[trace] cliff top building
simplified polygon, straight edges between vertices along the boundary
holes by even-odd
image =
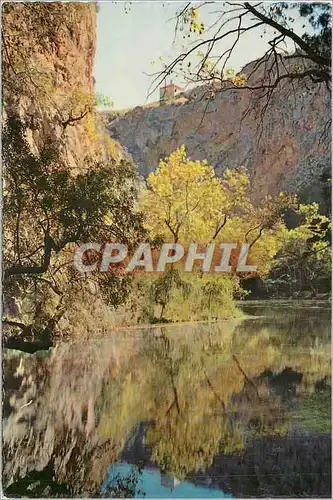
[[[171,99],[183,91],[184,89],[175,84],[171,81],[170,80],[170,84],[160,87],[160,102],[167,101],[165,100]]]

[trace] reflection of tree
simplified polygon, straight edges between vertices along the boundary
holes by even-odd
[[[218,451],[223,422],[221,416],[213,416],[204,412],[196,415],[186,413],[181,415],[176,419],[165,417],[158,420],[153,427],[149,428],[147,432],[147,443],[152,449],[152,459],[160,467],[163,472],[171,473],[178,478],[182,478],[187,474],[203,466],[209,466]]]
[[[241,451],[248,440],[260,435],[284,435],[288,429],[288,417],[281,409],[279,398],[269,392],[266,381],[250,377],[248,373],[255,373],[255,359],[245,359],[246,373],[237,356],[232,354],[232,337],[227,335],[228,341],[221,341],[221,332],[210,327],[208,345],[204,336],[195,348],[187,351],[187,356],[179,356],[184,347],[181,340],[168,338],[164,328],[161,336],[150,343],[150,355],[165,372],[166,380],[170,379],[170,367],[177,367],[177,371],[172,371],[172,386],[176,387],[177,401],[181,401],[181,410],[172,418],[170,410],[175,404],[174,400],[166,413],[156,415],[154,423],[146,432],[146,444],[151,448],[151,458],[165,472],[171,473],[177,477],[183,477],[199,468],[211,465],[217,452],[236,453]],[[260,372],[267,361],[263,359],[258,363]],[[196,349],[201,350],[201,354],[196,353]],[[219,364],[224,359],[223,367]]]
[[[172,356],[170,345],[170,341],[163,329],[161,329],[162,333],[161,338],[165,346],[164,350],[165,354],[164,358],[166,365],[167,372],[169,376],[171,384],[174,397],[173,401],[167,411],[167,415],[171,410],[175,406],[179,415],[181,411],[179,401],[178,392],[175,380],[175,375],[176,377],[179,367],[179,361],[176,365]]]
[[[255,463],[264,470],[267,464],[260,464],[259,450],[279,438],[281,443],[288,443],[283,438],[290,429],[289,418],[292,413],[294,421],[305,422],[307,431],[318,431],[308,417],[311,408],[319,404],[322,413],[329,408],[329,397],[318,403],[316,393],[311,397],[311,391],[325,390],[330,376],[330,348],[325,325],[320,324],[315,338],[312,331],[302,337],[297,328],[297,317],[292,325],[279,320],[270,328],[266,320],[247,321],[238,324],[227,322],[204,325],[183,325],[136,331],[122,332],[116,350],[109,340],[60,347],[46,359],[29,356],[21,361],[16,357],[6,361],[4,413],[6,424],[4,431],[4,480],[6,486],[36,470],[42,470],[54,460],[54,481],[59,484],[66,482],[76,495],[83,491],[95,492],[102,482],[108,466],[128,454],[135,464],[144,460],[156,463],[166,473],[179,477],[198,474],[201,467],[211,470],[227,456],[234,465],[229,474],[235,473],[237,459],[248,469]],[[285,376],[296,373],[298,378],[291,391],[285,394],[277,385],[286,386]],[[116,354],[118,361],[116,372],[112,368]],[[249,456],[249,450],[256,448],[255,456]],[[33,404],[22,408],[31,399]]]

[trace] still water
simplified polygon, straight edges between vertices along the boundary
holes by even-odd
[[[183,324],[151,328],[135,328],[119,330],[105,338],[94,338],[87,342],[62,343],[51,350],[30,355],[14,351],[4,352],[3,457],[3,483],[7,497],[143,497],[147,498],[270,497],[331,497],[331,386],[330,309],[326,302],[246,302],[240,306],[247,318],[210,324]]]

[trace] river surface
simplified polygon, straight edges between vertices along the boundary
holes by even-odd
[[[239,304],[246,318],[209,324],[182,324],[169,326],[120,329],[107,336],[60,344],[48,351],[30,355],[14,351],[5,351],[3,367],[4,400],[3,409],[3,483],[6,495],[14,497],[141,497],[150,498],[331,497],[331,312],[328,302],[269,301]]]

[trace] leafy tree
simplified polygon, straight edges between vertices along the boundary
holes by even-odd
[[[147,182],[147,190],[143,192],[141,200],[141,208],[146,214],[146,225],[152,236],[157,236],[177,244],[179,240],[185,243],[194,239],[203,240],[207,234],[205,221],[207,220],[209,211],[219,196],[220,188],[220,181],[215,177],[213,168],[208,166],[207,162],[193,161],[187,158],[184,145],[172,153],[166,161],[161,161],[157,170],[149,175]]]
[[[297,206],[297,197],[280,192],[277,196],[267,196],[255,206],[251,200],[251,188],[249,178],[244,168],[226,169],[221,179],[216,177],[213,169],[206,162],[194,161],[187,157],[185,147],[182,146],[160,163],[156,171],[149,175],[146,188],[141,195],[140,206],[145,215],[145,226],[152,240],[179,243],[199,242],[204,248],[209,243],[234,243],[238,245],[231,255],[231,268],[235,276],[241,244],[248,243],[250,251],[249,258],[251,263],[256,264],[258,275],[266,275],[274,263],[274,259],[281,246],[286,230],[284,215]],[[227,277],[200,276],[196,271],[190,277],[179,271],[177,263],[172,265],[163,277],[155,279],[151,285],[149,295],[154,303],[161,306],[160,319],[165,316],[171,320],[180,319],[186,320],[214,318],[235,314],[230,302],[230,285],[234,294],[243,294],[236,276],[231,280]],[[150,317],[155,319],[154,307],[150,311]]]
[[[180,290],[182,294],[183,300],[188,300],[191,287],[191,285],[182,278],[180,273],[177,269],[171,268],[165,275],[158,279],[153,282],[151,286],[151,292],[153,300],[155,303],[161,306],[160,319],[162,319],[166,307],[172,297],[172,293],[175,289]]]
[[[303,292],[309,292],[313,295],[330,291],[331,271],[331,256],[330,243],[331,223],[329,218],[320,214],[318,204],[314,203],[309,205],[300,205],[297,214],[299,218],[298,226],[293,229],[284,230],[281,235],[281,245],[274,264],[269,275],[264,281],[268,291],[275,294],[282,293],[291,295]]]
[[[6,267],[5,276],[29,274],[42,274],[47,271],[53,253],[58,253],[69,244],[93,241],[102,234],[106,237],[115,238],[127,243],[133,242],[140,229],[141,215],[133,211],[137,189],[135,172],[131,164],[124,161],[120,168],[112,163],[93,165],[83,173],[73,177],[68,170],[60,164],[56,149],[47,146],[37,155],[31,152],[24,135],[24,130],[20,121],[16,118],[10,118],[7,122],[3,135],[3,159],[5,167],[5,215],[9,218],[16,220],[15,237],[10,239],[10,250],[5,256]],[[30,230],[34,230],[33,240],[21,227],[21,223],[29,221]],[[39,265],[33,265],[32,254],[35,260],[41,260]]]
[[[33,293],[34,299],[34,322],[40,326],[45,324],[53,328],[63,313],[63,302],[70,292],[75,293],[82,283],[82,277],[75,273],[72,267],[72,262],[74,246],[86,242],[104,240],[122,242],[132,246],[143,236],[142,216],[135,208],[137,193],[137,180],[135,171],[131,163],[123,159],[119,166],[115,162],[90,164],[82,172],[74,176],[60,159],[56,144],[48,144],[38,153],[33,153],[25,136],[25,129],[20,120],[14,116],[6,121],[3,134],[4,194],[4,251],[3,255],[5,292],[9,296],[20,296],[22,300]],[[7,321],[11,326],[19,328],[26,333],[32,329],[32,323],[28,325]],[[113,290],[120,289],[127,284],[120,278],[117,288],[113,282]],[[128,291],[117,296],[116,305],[128,295]],[[110,277],[102,277],[104,288],[109,289],[105,282]],[[111,302],[116,298],[110,294]]]
[[[171,154],[165,161],[161,161],[156,171],[151,173],[147,180],[147,189],[143,191],[140,206],[145,214],[145,226],[153,239],[158,237],[162,240],[175,243],[179,241],[183,243],[196,242],[206,245],[210,242],[225,242],[248,243],[261,273],[267,272],[278,249],[279,232],[284,226],[283,215],[287,210],[296,205],[296,197],[282,193],[275,197],[267,196],[256,207],[251,200],[251,188],[248,174],[244,168],[226,169],[221,179],[216,177],[214,169],[205,162],[193,161],[186,156],[185,146],[183,146]]]

